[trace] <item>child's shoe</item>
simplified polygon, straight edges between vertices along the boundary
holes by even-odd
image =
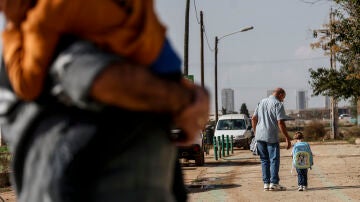
[[[305,191],[307,190],[307,186],[302,186],[302,190]]]
[[[303,186],[299,185],[298,187],[298,191],[303,191]]]

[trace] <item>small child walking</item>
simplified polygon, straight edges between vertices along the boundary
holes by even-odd
[[[295,133],[294,138],[296,142],[294,145],[292,152],[293,160],[293,165],[296,169],[298,176],[298,191],[306,191],[308,184],[308,180],[307,173],[308,175],[308,170],[313,164],[312,152],[309,144],[308,143],[303,141],[304,137],[303,133],[299,131]]]

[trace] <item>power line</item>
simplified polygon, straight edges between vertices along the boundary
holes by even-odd
[[[198,12],[197,11],[196,0],[193,0],[195,12],[196,20],[197,18],[197,23],[200,24],[200,22],[197,14]]]
[[[322,57],[314,57],[310,58],[292,59],[287,59],[269,60],[253,60],[249,61],[233,62],[222,62],[222,65],[235,65],[252,64],[270,63],[274,64],[279,63],[293,62],[302,61],[319,60],[328,59],[328,57],[324,57],[326,56]],[[211,62],[207,62],[206,64],[212,64]],[[193,65],[195,64],[193,63],[192,63]]]
[[[300,0],[301,2],[309,4],[315,4],[323,0],[314,0],[312,1]]]
[[[206,29],[205,30],[205,25],[203,25],[202,28],[204,30],[204,34],[206,39],[207,45],[210,51],[213,52],[214,52],[214,50],[210,45]],[[198,13],[197,11],[196,0],[193,0],[194,4],[194,7],[196,19],[198,24],[200,24],[200,23],[197,13]]]
[[[208,47],[211,52],[214,52],[214,48],[211,47],[209,41],[205,27],[205,24],[203,27],[206,40]]]

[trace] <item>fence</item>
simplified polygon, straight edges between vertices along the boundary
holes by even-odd
[[[233,148],[233,136],[231,135],[232,136],[227,135],[226,138],[223,134],[220,138],[220,136],[215,137],[215,136],[213,137],[214,153],[215,160],[217,160],[220,158],[224,157],[229,156],[230,150],[232,154],[234,153]]]

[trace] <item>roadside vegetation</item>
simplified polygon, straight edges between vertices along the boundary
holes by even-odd
[[[6,146],[0,146],[0,153],[9,152],[8,147]]]
[[[0,173],[9,172],[9,164],[11,156],[8,150],[7,146],[1,146],[0,149]]]
[[[10,184],[9,178],[10,168],[10,162],[11,156],[8,150],[7,146],[1,146],[0,148],[0,193],[2,189],[1,188],[8,187]]]
[[[288,133],[292,138],[296,131],[300,131],[303,132],[306,141],[317,142],[340,141],[346,141],[349,143],[354,144],[356,139],[360,137],[360,127],[357,126],[348,122],[341,122],[338,127],[338,135],[335,140],[330,138],[331,129],[330,125],[328,121],[318,120],[310,120],[306,121],[296,121],[288,122],[287,125]],[[280,136],[281,141],[285,141],[285,139],[281,134]]]
[[[329,24],[324,25],[324,29],[318,30],[314,30],[314,36],[318,40],[310,45],[315,49],[323,49],[325,54],[331,57],[331,68],[327,67],[317,67],[309,69],[310,75],[309,85],[310,83],[314,95],[320,95],[332,97],[338,100],[351,100],[353,110],[351,112],[353,117],[359,117],[360,113],[360,62],[359,58],[360,54],[360,0],[332,0],[336,3],[336,7],[330,13],[331,19]],[[311,0],[307,3],[314,3],[321,2],[321,0]],[[336,69],[335,64],[339,64]]]

